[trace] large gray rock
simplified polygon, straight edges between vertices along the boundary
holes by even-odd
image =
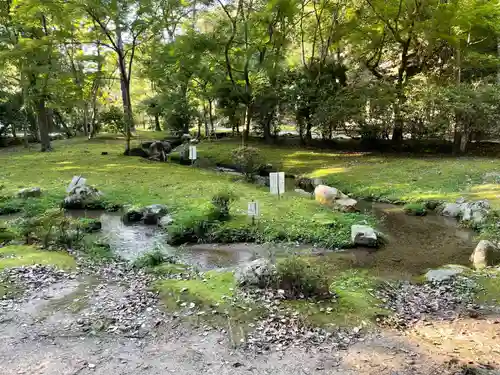
[[[258,259],[248,264],[241,267],[235,272],[235,277],[238,285],[241,286],[259,287],[262,288],[271,285],[275,278],[276,272],[276,267],[269,260],[265,259]]]
[[[92,186],[88,185],[84,185],[80,186],[76,186],[69,192],[67,197],[63,200],[63,208],[69,209],[98,208],[102,208],[101,205],[102,194],[99,190]]]
[[[158,225],[163,228],[167,227],[173,223],[173,218],[169,215],[165,215],[159,220]]]
[[[354,245],[364,246],[371,247],[376,247],[378,244],[378,240],[376,232],[373,228],[367,225],[351,225],[351,240]]]
[[[168,213],[168,209],[165,205],[159,204],[152,204],[154,205],[147,206],[142,209],[143,215],[143,219],[145,224],[158,224],[159,220]]]
[[[334,203],[335,207],[345,212],[352,212],[357,211],[356,207],[357,203],[358,202],[354,199],[347,197],[348,198],[343,198],[335,200]]]
[[[444,216],[452,217],[456,218],[460,216],[462,212],[462,204],[456,203],[446,203],[443,207],[440,213]]]
[[[122,219],[125,223],[129,223],[140,222],[143,218],[143,208],[134,206],[130,206],[126,208],[124,213]]]
[[[31,188],[26,188],[22,189],[17,192],[17,197],[19,198],[23,198],[40,197],[42,193],[42,191],[40,187],[33,187]]]
[[[425,275],[426,280],[429,281],[441,282],[452,278],[457,275],[465,272],[469,270],[467,267],[460,265],[447,265],[440,268],[436,269],[429,270]]]
[[[482,269],[488,266],[492,266],[500,263],[500,250],[491,241],[485,240],[481,240],[478,244],[475,249],[471,255],[470,260],[472,264],[475,269]]]
[[[490,206],[488,200],[482,200],[470,202],[466,202],[464,198],[460,198],[454,203],[448,203],[444,204],[441,208],[441,214],[444,216],[453,217],[459,219],[464,222],[469,223],[476,225],[483,224],[486,220],[489,212]]]

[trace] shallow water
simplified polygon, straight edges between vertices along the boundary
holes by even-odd
[[[370,269],[384,276],[409,277],[422,274],[428,269],[448,264],[458,264],[469,265],[469,257],[474,248],[474,237],[475,233],[471,230],[459,227],[455,219],[439,216],[432,213],[422,217],[405,215],[401,206],[373,202],[359,201],[359,207],[362,211],[376,216],[380,222],[377,229],[386,235],[388,242],[377,250],[366,248],[347,249],[338,255],[348,258],[353,267]],[[110,245],[113,251],[125,259],[132,261],[149,251],[157,249],[176,256],[181,262],[197,266],[203,269],[225,268],[248,262],[257,258],[281,251],[278,246],[271,247],[252,244],[238,244],[224,245],[202,244],[192,245],[176,248],[168,245],[165,231],[156,226],[139,224],[126,225],[122,222],[120,213],[111,213],[99,211],[72,210],[67,213],[74,217],[99,218],[103,224],[101,235]],[[324,249],[316,249],[325,254],[330,252]]]
[[[455,264],[470,265],[469,257],[474,249],[475,243],[474,238],[475,232],[469,229],[459,227],[457,220],[437,215],[432,212],[422,217],[405,215],[402,206],[372,202],[359,202],[360,209],[377,217],[381,224],[376,228],[386,235],[388,242],[378,250],[359,248],[347,251],[353,258],[354,264],[360,267],[373,269],[385,275],[393,275],[407,277],[421,274],[428,269],[437,267],[447,264]]]

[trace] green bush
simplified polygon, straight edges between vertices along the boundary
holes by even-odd
[[[142,268],[156,267],[164,263],[175,263],[174,257],[167,255],[159,249],[146,253],[135,261],[134,264],[135,267]]]
[[[242,146],[237,148],[232,151],[232,159],[234,163],[238,166],[245,175],[245,179],[251,180],[253,175],[255,175],[263,165],[263,159],[261,155],[260,150],[256,148],[246,146]]]
[[[426,204],[422,203],[409,203],[404,205],[403,210],[404,210],[406,214],[410,215],[419,216],[423,216],[427,214]]]
[[[225,191],[218,193],[212,197],[212,203],[215,209],[214,216],[218,216],[217,219],[222,220],[227,220],[229,217],[230,209],[230,205],[235,199],[235,195],[230,192]]]
[[[277,288],[285,290],[287,298],[311,298],[309,297],[324,298],[330,296],[328,279],[323,271],[316,265],[312,265],[305,259],[295,256],[291,256],[277,263]]]

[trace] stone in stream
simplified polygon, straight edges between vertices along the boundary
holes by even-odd
[[[265,259],[258,259],[248,264],[241,267],[235,272],[235,277],[238,285],[243,286],[266,287],[270,285],[274,279],[276,272],[276,268],[269,260]]]
[[[22,189],[17,192],[17,197],[19,198],[23,198],[40,197],[42,193],[42,191],[40,187],[33,187],[31,188],[26,188]]]
[[[457,203],[446,203],[443,207],[440,213],[444,216],[452,217],[456,218],[461,214],[462,210],[462,205]]]
[[[168,213],[168,209],[165,205],[159,204],[152,204],[154,205],[147,206],[142,209],[143,215],[143,219],[145,224],[158,224],[159,220]]]
[[[158,225],[163,228],[164,228],[173,223],[173,218],[169,215],[165,215],[159,220]]]
[[[486,199],[472,202],[466,202],[464,198],[460,198],[454,203],[445,203],[442,207],[440,211],[441,215],[451,217],[457,218],[464,222],[469,223],[476,225],[482,224],[487,218],[489,212],[490,206],[489,202]]]
[[[140,222],[142,220],[143,216],[143,209],[139,207],[135,207],[133,206],[127,208],[123,216],[123,222],[128,223]]]
[[[64,200],[62,204],[63,208],[68,209],[100,208],[102,208],[101,200],[102,194],[99,190],[92,186],[88,185],[84,185],[80,186],[77,186],[72,189]]]
[[[497,246],[490,241],[485,240],[481,240],[478,244],[475,249],[471,255],[470,259],[475,269],[482,269],[488,266],[492,266],[500,263],[500,251]]]
[[[351,240],[354,245],[372,247],[376,247],[378,244],[378,240],[377,235],[374,229],[367,225],[351,225]]]

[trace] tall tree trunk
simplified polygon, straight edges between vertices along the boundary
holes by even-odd
[[[214,121],[213,114],[213,110],[212,105],[213,107],[212,100],[210,99],[208,100],[209,104],[209,119],[210,123],[211,135],[214,134],[215,134]]]
[[[39,98],[37,101],[37,119],[39,131],[41,147],[41,152],[51,151],[52,149],[50,140],[48,119],[48,115],[45,102],[45,98]]]
[[[162,130],[160,124],[159,118],[159,114],[155,113],[154,115],[155,131],[160,131]]]
[[[130,95],[130,87],[129,76],[127,72],[126,62],[126,58],[124,52],[123,42],[121,29],[119,20],[116,23],[116,35],[117,39],[116,43],[118,48],[117,55],[118,53],[118,59],[120,74],[120,82],[122,99],[124,114],[126,145],[125,150],[125,154],[128,155],[130,151],[131,131],[133,127],[133,115],[131,106]]]

